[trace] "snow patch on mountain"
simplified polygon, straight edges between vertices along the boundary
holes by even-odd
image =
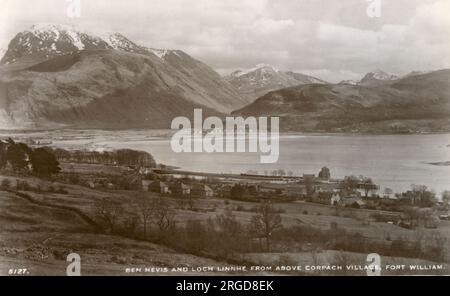
[[[354,85],[358,85],[359,83],[358,81],[352,80],[344,80],[340,82],[339,83],[339,84],[343,84]]]
[[[364,78],[360,81],[363,82],[366,80],[373,79],[385,81],[393,80],[398,78],[398,76],[397,75],[389,74],[381,70],[376,70],[366,74]]]
[[[148,54],[152,53],[164,61],[169,54],[183,58],[180,52],[174,50],[150,48],[136,44],[120,33],[114,32],[106,32],[94,33],[79,29],[71,25],[67,25],[48,23],[39,23],[34,25],[29,29],[17,34],[10,44],[12,49],[4,52],[4,57],[0,63],[7,64],[13,63],[22,57],[36,55],[41,58],[49,58],[62,55],[76,51],[96,49],[113,49],[133,53],[144,54]]]
[[[33,25],[29,31],[33,33],[34,35],[38,37],[42,37],[46,35],[51,34],[54,39],[57,40],[59,39],[61,30],[62,31],[69,31],[74,30],[74,27],[73,27],[66,25],[57,24],[45,23],[40,23]]]
[[[239,90],[242,95],[255,99],[271,91],[304,84],[322,84],[326,82],[311,76],[290,71],[286,72],[282,71],[271,65],[265,64],[259,64],[252,68],[245,70],[238,70],[233,72],[225,77],[226,80]]]
[[[231,75],[235,77],[240,77],[251,73],[256,71],[260,71],[264,73],[267,73],[268,71],[279,72],[279,70],[272,66],[268,64],[266,64],[260,63],[262,64],[258,64],[254,67],[249,69],[243,70],[237,70],[230,74]]]
[[[160,49],[148,48],[148,50],[157,56],[161,59],[165,59],[164,58],[170,51],[166,49]]]
[[[81,34],[92,35],[87,32],[83,32],[75,28],[74,26],[57,24],[47,23],[39,23],[34,25],[33,25],[29,31],[34,35],[40,39],[47,40],[52,39],[58,41],[65,33],[71,40],[73,45],[79,50],[84,50],[85,46],[81,38]]]

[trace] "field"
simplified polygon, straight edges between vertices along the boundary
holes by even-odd
[[[96,205],[106,199],[112,203],[120,204],[125,216],[130,215],[142,199],[159,199],[160,195],[148,192],[124,190],[103,190],[93,189],[82,186],[46,181],[32,177],[0,176],[0,183],[4,179],[9,179],[11,184],[16,184],[17,180],[25,181],[31,186],[63,188],[65,193],[21,191],[17,194],[13,191],[0,191],[0,273],[5,274],[12,268],[27,268],[31,274],[64,274],[67,263],[64,258],[71,252],[79,253],[83,261],[83,274],[90,275],[109,274],[113,275],[124,274],[126,268],[137,267],[166,267],[227,266],[240,261],[246,265],[296,266],[295,265],[353,264],[357,265],[366,264],[367,253],[361,253],[326,249],[323,244],[304,244],[276,242],[272,252],[261,251],[235,255],[232,261],[199,254],[194,254],[162,244],[129,237],[119,234],[113,235],[98,231],[89,221],[95,219],[98,210]],[[372,221],[368,217],[379,211],[356,209],[337,209],[331,206],[302,202],[273,203],[280,215],[284,227],[304,226],[319,230],[328,231],[334,227],[345,230],[348,234],[359,233],[365,241],[388,245],[398,239],[413,243],[419,239],[426,248],[438,234],[446,243],[450,238],[450,221],[441,221],[436,229],[428,229],[421,227],[411,230],[392,224]],[[248,225],[256,213],[257,203],[221,199],[217,198],[205,199],[195,199],[194,204],[189,207],[179,199],[163,196],[174,209],[174,224],[181,229],[194,220],[205,223],[230,210],[242,225]],[[397,257],[383,256],[383,262],[387,264],[406,264],[437,265],[441,262]],[[444,263],[444,270],[434,271],[420,271],[419,273],[448,273]],[[443,243],[444,252],[449,259],[449,244]],[[345,273],[364,274],[363,270]],[[303,270],[300,274],[315,274]],[[396,270],[391,274],[403,274]],[[251,274],[266,273],[254,271]]]
[[[0,275],[7,275],[10,269],[19,269],[26,268],[30,275],[65,275],[67,266],[66,257],[70,252],[77,252],[82,257],[82,275],[123,275],[126,268],[135,267],[152,267],[156,268],[187,267],[219,265],[228,265],[224,263],[187,254],[180,254],[165,246],[139,241],[118,236],[100,234],[93,231],[91,226],[77,215],[69,211],[36,205],[9,192],[0,191]],[[51,202],[58,201],[63,205],[68,199],[60,199],[58,195],[51,195],[47,201]],[[81,197],[78,203],[72,200],[71,204],[83,209],[87,207]],[[167,274],[165,271],[156,271],[143,274]],[[88,190],[86,194],[93,193]]]

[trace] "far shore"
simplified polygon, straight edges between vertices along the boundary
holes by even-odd
[[[50,132],[128,132],[141,132],[148,131],[158,133],[165,133],[168,137],[178,130],[164,129],[139,128],[121,129],[109,129],[87,128],[57,128],[51,129],[52,128],[42,129],[0,129],[0,136],[4,136],[18,134],[30,134]],[[314,132],[292,131],[280,131],[280,136],[373,136],[416,135],[450,135],[450,131],[422,132],[399,133],[379,132]],[[450,147],[450,143],[446,146]]]

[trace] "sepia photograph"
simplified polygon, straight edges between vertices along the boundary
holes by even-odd
[[[180,291],[274,290],[269,281],[224,282],[223,286],[196,282],[196,277],[256,276],[263,280],[272,276],[450,276],[450,1],[444,0],[73,0],[0,0],[0,276],[187,276],[173,288]]]

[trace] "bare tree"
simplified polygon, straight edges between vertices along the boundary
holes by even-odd
[[[367,198],[370,191],[376,188],[376,186],[370,177],[360,176],[360,180],[362,188],[364,189],[365,197]]]
[[[138,201],[138,207],[140,214],[143,226],[143,237],[146,238],[147,236],[147,227],[154,212],[154,206],[153,208],[154,203],[148,198],[147,197],[143,197],[142,199]]]
[[[193,211],[195,208],[196,203],[193,197],[191,196],[193,195],[189,195],[187,202],[189,209],[189,210]]]
[[[264,202],[257,210],[257,215],[253,216],[251,220],[250,229],[259,237],[265,238],[266,242],[266,248],[269,252],[271,248],[271,239],[273,232],[277,229],[282,227],[282,220],[281,215],[277,214],[273,206],[270,202]]]
[[[160,198],[153,200],[153,206],[152,204],[153,209],[152,222],[159,228],[160,232],[164,232],[170,229],[174,224],[175,213],[171,207],[168,201],[164,198],[160,197]]]
[[[122,207],[121,205],[106,198],[105,198],[96,204],[96,215],[101,222],[108,228],[111,234],[115,233],[116,229],[116,226],[123,211]]]

